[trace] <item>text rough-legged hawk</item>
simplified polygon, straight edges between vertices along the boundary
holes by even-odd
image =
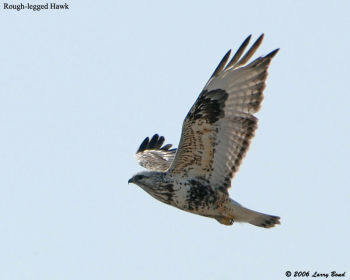
[[[234,221],[245,222],[262,227],[269,228],[279,223],[279,217],[261,213],[245,208],[229,197],[228,189],[231,185],[231,181],[241,162],[248,148],[257,126],[257,119],[253,114],[259,110],[262,101],[269,64],[278,51],[277,49],[262,57],[256,59],[248,64],[247,63],[262,42],[262,34],[249,50],[243,55],[251,36],[246,39],[229,62],[230,50],[222,59],[184,120],[181,138],[178,149],[172,149],[170,144],[163,146],[164,138],[154,134],[151,140],[147,137],[142,143],[137,152],[136,157],[140,165],[150,170],[138,173],[130,179],[128,183],[135,183],[155,198],[165,203],[186,211],[215,219],[219,222],[226,225],[232,225]]]

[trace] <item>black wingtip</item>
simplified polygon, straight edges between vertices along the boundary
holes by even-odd
[[[264,37],[264,33],[263,33],[258,37],[257,41],[262,41]]]
[[[158,134],[154,134],[149,143],[148,146],[149,149],[152,148],[150,149],[154,148],[158,141],[159,136]]]
[[[165,145],[162,147],[161,146],[161,150],[168,151],[172,146],[172,144],[169,144]]]
[[[236,68],[243,65],[249,61],[249,60],[254,54],[258,48],[261,44],[263,40],[264,36],[263,32],[245,54],[233,67]]]
[[[146,137],[141,144],[138,150],[137,149],[137,153],[143,152],[146,150],[158,150],[171,151],[175,149],[169,150],[172,146],[172,144],[169,144],[162,146],[165,140],[166,139],[162,136],[158,137],[160,136],[158,134],[154,134],[150,141],[149,137]]]
[[[159,136],[158,142],[156,144],[155,148],[160,149],[163,144],[165,140],[165,139],[162,135],[160,138]]]
[[[241,45],[248,45],[252,36],[252,34],[249,34],[246,39],[245,39]]]
[[[139,150],[138,148],[137,153],[142,152],[147,149],[147,148],[149,141],[149,137],[146,137],[143,141],[139,147]]]
[[[225,68],[226,69],[227,69],[235,65],[236,63],[240,58],[250,41],[252,35],[250,34],[243,42],[238,49],[230,61]]]
[[[228,60],[231,53],[231,49],[229,50],[228,50],[224,57],[222,59],[219,64],[214,71],[211,77],[218,75],[224,68]]]
[[[252,36],[252,34],[251,34],[249,35],[248,35],[246,39],[242,42],[238,50],[240,49],[244,49],[241,51],[243,52],[246,47],[249,43]]]
[[[280,49],[278,48],[272,51],[268,54],[264,57],[270,58],[273,58],[278,52]]]

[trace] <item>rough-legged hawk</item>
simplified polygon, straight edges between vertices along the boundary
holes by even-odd
[[[246,208],[230,198],[228,192],[234,174],[237,170],[248,148],[257,126],[257,118],[252,115],[258,111],[263,98],[263,92],[269,64],[278,51],[278,49],[247,64],[263,40],[262,34],[249,50],[243,55],[251,36],[246,39],[229,62],[230,50],[222,59],[184,120],[181,138],[178,149],[172,149],[170,144],[163,146],[164,138],[154,134],[150,141],[148,136],[142,143],[137,152],[136,157],[140,165],[150,170],[138,173],[130,179],[128,183],[135,183],[155,198],[165,203],[186,211],[215,219],[225,225],[232,225],[234,221],[245,222],[261,227],[269,228],[279,223],[279,217],[256,212]]]

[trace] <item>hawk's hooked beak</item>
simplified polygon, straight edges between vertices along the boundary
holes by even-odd
[[[134,183],[133,176],[132,178],[128,180],[128,184],[133,183]]]

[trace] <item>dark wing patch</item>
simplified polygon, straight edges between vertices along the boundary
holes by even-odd
[[[186,117],[190,120],[195,121],[198,119],[202,119],[207,121],[211,124],[215,123],[218,119],[224,117],[224,105],[228,95],[225,91],[221,89],[217,89],[209,92],[206,90],[202,91],[197,101]]]

